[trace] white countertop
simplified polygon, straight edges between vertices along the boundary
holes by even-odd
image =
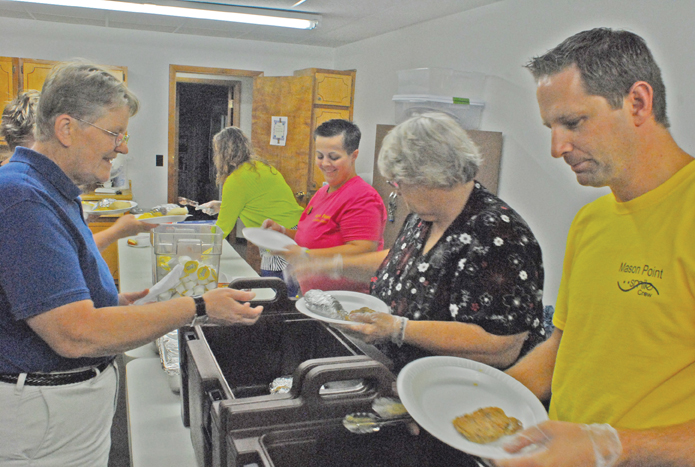
[[[182,425],[180,396],[170,389],[168,378],[162,367],[159,357],[153,344],[149,344],[126,352],[126,379],[128,422],[131,462],[131,467],[196,467],[196,461],[190,437],[190,430]],[[136,248],[127,245],[127,239],[118,240],[120,287],[121,292],[139,291],[152,286],[152,247]],[[230,280],[240,277],[259,277],[256,273],[225,239],[220,260],[220,271]],[[256,290],[258,298],[272,297],[273,292],[265,289]]]
[[[129,441],[132,467],[196,467],[197,465],[190,437],[190,430],[184,427],[182,421],[180,396],[172,392],[169,386],[166,373],[163,371],[159,358],[138,358],[126,364],[126,380]]]

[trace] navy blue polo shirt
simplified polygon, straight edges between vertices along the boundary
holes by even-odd
[[[30,149],[18,147],[9,163],[0,169],[0,373],[8,373],[62,371],[100,363],[110,358],[65,358],[54,352],[26,323],[26,319],[70,303],[92,299],[96,308],[118,305],[118,293],[108,267],[102,257],[82,216],[80,190],[52,160]]]

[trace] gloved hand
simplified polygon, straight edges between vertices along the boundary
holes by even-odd
[[[323,276],[333,279],[337,279],[342,276],[343,266],[343,258],[340,254],[329,257],[310,257],[307,252],[307,249],[293,245],[281,254],[289,263],[287,269],[287,273],[297,278],[302,279],[306,277]]]
[[[504,445],[504,449],[511,453],[518,453],[521,449],[535,444],[540,447],[526,454],[509,459],[494,460],[495,464],[500,467],[542,466],[553,467],[612,467],[618,460],[622,452],[622,447],[618,433],[614,428],[607,424],[592,424],[588,425],[554,421],[547,421],[516,434],[514,438]]]
[[[286,228],[271,219],[265,219],[261,225],[261,228],[264,229],[273,230],[279,232],[283,234],[286,234]]]
[[[221,205],[221,201],[215,200],[198,205],[195,209],[198,210],[202,210],[204,214],[211,216],[218,214],[220,211]]]
[[[402,345],[408,320],[407,318],[393,315],[382,312],[369,312],[365,313],[354,313],[350,315],[350,321],[360,323],[352,325],[335,325],[345,331],[358,337],[366,343],[376,343],[390,341],[396,344],[400,347]]]

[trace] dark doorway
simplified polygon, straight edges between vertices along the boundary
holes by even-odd
[[[215,180],[216,175],[213,160],[212,138],[215,134],[231,124],[229,120],[230,103],[233,99],[234,86],[178,82],[177,87],[177,98],[179,109],[178,169],[178,195],[202,203],[219,198],[219,190]],[[188,209],[193,216],[190,220],[210,220],[211,218],[199,211]]]

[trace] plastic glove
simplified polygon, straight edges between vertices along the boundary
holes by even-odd
[[[320,276],[325,276],[336,280],[342,276],[343,266],[343,260],[342,255],[338,254],[331,257],[311,257],[306,253],[307,249],[300,247],[293,246],[288,249],[288,253],[281,255],[289,261],[288,273],[300,279],[307,277]]]
[[[220,212],[221,205],[221,201],[215,200],[198,205],[195,209],[198,210],[202,210],[204,214],[211,216],[216,215]]]
[[[369,312],[365,313],[355,313],[350,315],[350,321],[360,323],[353,325],[335,325],[348,333],[356,336],[367,343],[376,343],[390,341],[399,345],[402,344],[405,329],[407,322],[407,318],[392,315],[387,313],[379,312]]]
[[[286,234],[286,228],[271,219],[265,219],[261,225],[261,228],[264,229],[273,230],[279,232],[283,234]]]
[[[501,459],[493,462],[500,467],[525,467],[536,466],[559,467],[611,467],[616,463],[622,452],[622,447],[618,433],[614,428],[607,424],[594,424],[588,425],[554,421],[547,421],[520,432],[504,445],[504,449],[511,453],[518,453],[523,449],[533,445],[540,447],[531,451],[526,455],[520,455],[511,459]]]

